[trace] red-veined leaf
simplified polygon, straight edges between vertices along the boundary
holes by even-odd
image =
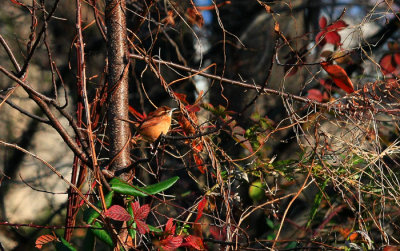
[[[165,231],[163,232],[170,234],[174,234],[175,232],[175,225],[173,223],[173,219],[171,218],[169,218],[167,222],[165,227]]]
[[[57,240],[57,237],[53,235],[41,235],[43,236],[39,236],[36,240],[35,243],[35,247],[39,249],[41,249],[43,246],[44,245],[55,240]]]
[[[144,221],[140,220],[135,220],[137,231],[138,229],[139,233],[144,234],[148,233],[150,230],[148,226]]]
[[[190,235],[185,238],[185,239],[186,244],[181,246],[188,246],[197,250],[201,250],[204,249],[204,245],[202,239],[200,237],[192,235]]]
[[[139,202],[137,201],[133,203],[131,203],[131,205],[135,221],[136,220],[141,220],[147,218],[148,215],[150,211],[150,206],[147,204],[140,206]]]
[[[327,72],[337,86],[342,89],[348,93],[350,93],[354,92],[354,88],[352,82],[343,68],[338,65],[336,65],[330,64],[326,62],[322,62],[321,65],[323,69]]]
[[[113,205],[105,212],[105,216],[117,221],[126,221],[131,220],[131,217],[129,213],[121,206],[117,205]]]
[[[181,246],[183,239],[181,236],[175,236],[169,235],[164,239],[160,241],[161,247],[165,250],[174,250]]]
[[[207,198],[204,196],[202,200],[199,202],[198,207],[198,213],[196,218],[194,222],[197,223],[197,222],[201,217],[203,213],[203,211],[207,203]]]

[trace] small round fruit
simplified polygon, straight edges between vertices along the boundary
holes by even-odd
[[[261,200],[265,197],[265,193],[264,191],[265,185],[260,182],[262,181],[258,180],[252,183],[249,188],[249,195],[252,200],[256,202],[260,201]]]

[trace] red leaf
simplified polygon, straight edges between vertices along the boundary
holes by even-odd
[[[185,135],[195,134],[196,130],[192,125],[190,121],[181,113],[179,113],[178,117],[177,115],[177,120]],[[193,123],[197,124],[198,120],[197,116],[196,116],[195,112],[189,111],[189,115]],[[191,106],[186,106],[189,107]]]
[[[142,120],[147,117],[146,116],[145,114],[142,114],[137,111],[131,106],[129,106],[129,109],[128,107],[130,113],[137,119]]]
[[[334,85],[333,80],[329,78],[330,79],[320,79],[320,84],[328,91],[337,90],[336,86]]]
[[[327,19],[323,16],[319,19],[319,25],[321,29],[322,27],[322,29],[326,27],[327,23]]]
[[[382,73],[385,75],[386,75],[390,74],[396,70],[396,64],[395,62],[392,54],[387,54],[383,56],[379,62],[379,66],[380,65],[382,69]]]
[[[285,66],[285,72],[289,72],[287,74],[288,77],[293,75],[296,74],[299,68],[298,66]]]
[[[178,93],[176,92],[174,93],[177,98],[183,103],[186,105],[187,105],[189,104],[187,100],[186,101],[187,96],[186,94]]]
[[[36,240],[35,243],[35,247],[39,249],[41,249],[43,245],[44,245],[55,240],[57,240],[57,237],[53,235],[41,235],[43,236],[39,236]]]
[[[170,217],[166,224],[165,229],[165,231],[163,232],[170,234],[174,234],[175,232],[175,225],[173,223],[173,219],[171,218]]]
[[[105,212],[105,216],[117,221],[126,221],[131,220],[131,217],[129,213],[121,206],[117,205],[113,205]]]
[[[316,43],[318,43],[318,45],[323,46],[326,44],[326,39],[324,38],[321,39],[321,38],[325,33],[325,31],[320,31],[316,36]]]
[[[194,140],[191,144],[192,149],[196,152],[198,153],[203,151],[204,146],[203,143],[197,140],[195,142]]]
[[[396,66],[400,65],[400,53],[395,53],[394,56],[394,60],[396,64]]]
[[[316,89],[311,89],[307,91],[309,92],[308,93],[307,97],[312,100],[319,101],[317,102],[322,102],[323,100],[323,96],[320,90]]]
[[[204,22],[203,16],[201,14],[196,8],[188,8],[187,10],[187,14],[188,20],[190,23],[195,24],[200,28],[203,26]]]
[[[141,220],[147,218],[148,215],[150,211],[150,206],[147,204],[140,206],[139,202],[137,201],[133,203],[131,203],[131,205],[135,221],[136,220]]]
[[[340,44],[341,38],[337,31],[330,31],[332,32],[327,32],[325,35],[325,39],[327,44],[328,43],[339,46]]]
[[[400,246],[384,246],[382,250],[383,251],[396,251],[400,250]]]
[[[190,235],[185,238],[186,244],[181,246],[189,246],[197,250],[201,250],[204,249],[204,245],[202,239],[200,237],[192,235]]]
[[[392,54],[387,54],[382,57],[379,63],[382,69],[382,73],[385,75],[392,74],[399,74],[400,70],[399,68],[400,62],[400,53],[394,53]]]
[[[145,234],[149,232],[150,231],[148,226],[144,221],[140,220],[135,220],[137,230],[138,230],[140,234]]]
[[[326,19],[325,17],[321,17],[319,21],[319,24],[322,30],[317,34],[316,38],[316,42],[321,46],[325,45],[327,43],[334,44],[332,45],[339,46],[340,44],[341,38],[337,31],[339,31],[344,28],[348,26],[347,25],[343,20],[338,20],[336,21],[332,24],[326,27]]]
[[[198,207],[198,213],[196,218],[194,222],[197,223],[197,222],[201,217],[203,213],[204,207],[206,206],[207,202],[207,198],[204,196],[202,200],[199,202]]]
[[[388,48],[391,52],[396,52],[400,51],[400,44],[397,42],[393,41],[389,41],[387,44]]]
[[[220,241],[224,241],[226,238],[226,228],[223,228],[223,229],[217,226],[210,226],[209,231],[213,238]]]
[[[22,6],[24,5],[16,0],[9,0],[15,4]]]
[[[193,157],[195,161],[195,163],[200,172],[203,174],[205,173],[205,168],[204,163],[201,157],[196,153],[195,154],[194,152]]]
[[[187,107],[186,105],[186,110],[187,108],[188,112],[192,112],[196,113],[196,112],[200,111],[200,107],[197,105],[188,105]]]
[[[335,30],[337,31],[342,29],[348,26],[343,20],[338,20],[326,28],[329,31]]]
[[[326,62],[322,62],[321,65],[323,69],[327,72],[337,86],[342,89],[348,93],[350,93],[354,92],[354,88],[352,83],[345,70],[341,67],[337,65],[333,65]]]
[[[181,236],[175,236],[169,235],[164,239],[160,241],[161,247],[165,250],[174,250],[178,248],[182,243],[183,240]]]

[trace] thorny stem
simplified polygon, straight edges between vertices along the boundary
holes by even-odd
[[[149,58],[148,56],[144,56],[135,54],[130,54],[130,57],[135,59],[147,61],[151,60],[157,63],[166,65],[182,70],[193,73],[212,79],[220,81],[226,83],[242,87],[248,89],[254,89],[262,92],[266,94],[271,94],[279,96],[283,98],[305,103],[310,106],[320,107],[329,110],[336,110],[340,113],[344,113],[347,111],[355,111],[359,110],[364,111],[371,109],[370,107],[358,106],[354,106],[349,109],[351,107],[349,105],[341,103],[323,103],[300,96],[268,88],[263,88],[258,84],[250,84],[240,81],[230,79],[198,70],[178,64],[154,58]],[[376,113],[385,113],[394,115],[398,115],[400,113],[400,109],[376,108],[372,110]]]

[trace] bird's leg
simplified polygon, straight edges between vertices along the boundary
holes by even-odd
[[[165,136],[161,133],[160,135],[154,142],[150,144],[151,148],[150,152],[152,155],[156,155],[159,147],[163,141],[164,137],[162,136]]]

